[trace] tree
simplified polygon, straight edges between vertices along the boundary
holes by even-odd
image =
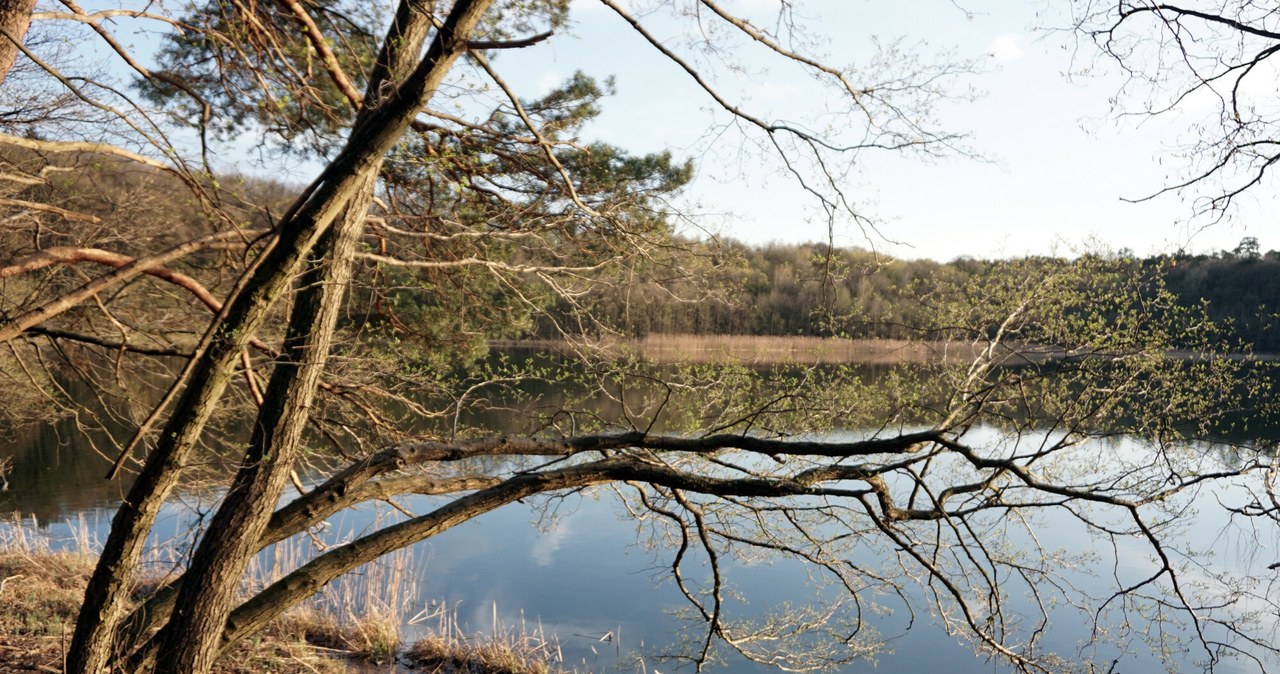
[[[35,5],[34,0],[5,0],[0,6],[0,34],[7,38],[0,47],[0,84],[3,83],[8,73],[12,68],[18,54],[17,43],[25,37]]]
[[[1201,318],[1123,267],[1041,260],[922,293],[920,335],[972,345],[963,365],[949,359],[869,385],[836,370],[765,382],[742,368],[669,373],[588,355],[583,395],[617,397],[623,420],[584,419],[568,402],[517,439],[470,438],[457,419],[478,390],[523,376],[505,371],[473,381],[451,369],[470,339],[444,333],[512,330],[556,301],[555,326],[570,337],[613,328],[584,301],[591,284],[687,276],[665,201],[689,179],[690,166],[666,154],[638,156],[578,137],[609,87],[580,74],[537,100],[521,98],[486,53],[537,47],[566,22],[567,2],[401,2],[385,21],[354,2],[275,3],[207,2],[173,15],[158,7],[87,12],[71,2],[34,18],[89,30],[134,73],[132,91],[90,72],[67,76],[64,65],[7,36],[51,84],[76,97],[78,115],[0,134],[15,196],[0,203],[22,228],[6,234],[16,255],[2,267],[5,355],[33,386],[55,386],[62,368],[92,383],[128,423],[130,437],[113,450],[122,470],[141,446],[148,450],[104,548],[69,648],[68,671],[206,672],[220,653],[345,571],[518,499],[611,485],[642,515],[675,538],[671,573],[705,629],[690,656],[701,667],[721,647],[796,669],[845,662],[877,647],[855,609],[866,593],[922,581],[949,627],[1025,671],[1050,667],[1038,644],[1047,615],[1023,631],[1003,598],[1015,588],[1046,598],[1060,559],[1010,556],[979,534],[1036,509],[1061,509],[1100,537],[1135,536],[1161,561],[1148,578],[1102,603],[1134,610],[1170,610],[1193,621],[1202,649],[1217,657],[1214,629],[1245,630],[1247,618],[1183,588],[1190,573],[1163,532],[1212,464],[1182,440],[1215,419],[1240,393],[1242,364],[1227,359],[1184,364],[1164,356],[1174,333],[1194,347],[1213,344]],[[612,0],[600,1],[663,65],[685,74],[744,135],[774,152],[828,214],[863,221],[840,176],[865,152],[944,151],[958,138],[923,121],[961,65],[920,66],[892,50],[876,70],[835,69],[793,49],[801,30],[785,2],[772,32],[703,0],[691,16],[672,2],[671,20],[693,21],[716,39],[695,46],[717,52],[735,39],[813,75],[843,98],[846,113],[827,135],[753,114],[715,86],[710,70],[656,37],[648,22]],[[235,449],[236,472],[184,575],[130,613],[126,602],[147,532],[179,477],[221,436]],[[722,555],[741,549],[791,555],[827,573],[848,592],[836,605],[750,628],[732,623],[726,607]],[[325,552],[238,605],[234,593],[250,557],[264,545],[304,531],[343,507],[404,493],[440,494],[443,505]],[[243,134],[324,167],[302,189],[240,188],[212,169],[217,148]],[[141,183],[189,194],[182,227],[116,218],[117,201]],[[1093,473],[1085,441],[1123,430],[1155,438],[1158,457]],[[322,441],[351,458],[279,511],[274,509],[307,445]],[[167,30],[154,66],[130,53],[107,19]],[[777,433],[827,430],[835,418],[878,432],[853,441],[791,441]],[[886,574],[848,564],[849,545],[887,550],[900,570]],[[1210,475],[1223,480],[1270,471],[1267,459],[1253,457]],[[702,587],[690,578],[691,549],[709,562],[713,582]],[[502,316],[467,311],[476,297],[501,298]],[[119,186],[91,179],[58,181],[66,172],[120,176]],[[112,268],[99,276],[81,275],[87,262]],[[500,93],[495,104],[474,96],[483,86]],[[443,416],[453,423],[424,430],[423,420]],[[239,420],[251,430],[247,439],[229,434]],[[659,420],[687,434],[653,433]],[[129,388],[150,380],[153,397]]]
[[[1117,64],[1128,80],[1120,96],[1134,107],[1129,112],[1149,116],[1175,115],[1187,107],[1208,103],[1213,113],[1190,129],[1195,139],[1182,145],[1178,154],[1187,164],[1187,173],[1149,197],[1197,188],[1195,214],[1219,218],[1228,213],[1241,194],[1267,183],[1270,170],[1280,159],[1272,73],[1280,47],[1280,20],[1272,3],[1236,0],[1200,7],[1146,0],[1086,1],[1072,3],[1077,31],[1095,44],[1100,53]]]
[[[1251,261],[1255,261],[1261,258],[1261,251],[1259,243],[1256,237],[1243,237],[1236,248],[1232,252],[1236,257]]]

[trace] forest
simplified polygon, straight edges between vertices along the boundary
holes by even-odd
[[[833,247],[825,243],[748,245],[729,238],[685,239],[672,235],[661,253],[619,269],[601,269],[585,280],[581,293],[558,295],[518,278],[518,296],[462,264],[413,268],[376,254],[372,247],[386,241],[366,243],[356,278],[383,279],[379,284],[356,283],[341,325],[376,341],[394,341],[424,360],[464,367],[486,353],[490,340],[555,339],[581,337],[642,337],[650,334],[844,337],[858,339],[930,339],[932,302],[985,276],[1001,275],[1003,266],[1041,266],[1046,277],[1059,267],[1090,258],[1107,261],[1133,279],[1168,292],[1183,308],[1200,309],[1220,330],[1218,352],[1280,353],[1280,332],[1272,330],[1280,303],[1280,251],[1261,251],[1255,238],[1245,237],[1235,249],[1195,255],[1181,252],[1138,258],[1125,251],[1087,251],[1070,258],[899,260],[864,249]],[[103,236],[127,222],[148,224],[132,228],[135,243],[148,228],[195,238],[202,225],[199,208],[148,198],[161,186],[175,187],[162,176],[128,170],[123,164],[79,157],[74,178],[47,182],[40,192],[28,192],[50,206],[94,218],[99,238],[78,230],[63,236],[46,231],[43,244],[54,249],[75,242],[85,249],[113,242]],[[256,176],[219,176],[228,200],[245,202],[243,216],[251,221],[270,208],[284,209],[297,190]],[[528,248],[493,252],[508,266],[554,266],[555,257]],[[225,254],[216,247],[186,257],[183,264],[207,269],[225,263]],[[462,259],[477,252],[474,247],[436,245],[427,254],[437,260]],[[5,163],[17,167],[40,164],[37,156],[9,153]],[[22,251],[26,244],[11,234],[5,243],[11,251]],[[1174,346],[1188,348],[1195,339],[1173,336]],[[673,187],[688,179],[676,174],[663,178]],[[0,271],[4,278],[17,275],[19,266]]]
[[[962,284],[974,275],[999,274],[1002,260],[959,259],[944,263],[927,260],[894,260],[858,249],[834,249],[825,244],[772,244],[755,247],[728,240],[688,245],[689,261],[680,266],[697,276],[659,284],[604,286],[590,298],[594,313],[625,335],[667,334],[805,336],[908,339],[928,337],[919,332],[929,308],[926,299],[942,285]],[[1225,327],[1223,348],[1244,347],[1259,353],[1280,352],[1280,334],[1272,330],[1280,300],[1280,251],[1258,252],[1256,239],[1246,238],[1238,248],[1209,255],[1173,254],[1139,258],[1121,253],[1100,254],[1121,264],[1135,278],[1156,280],[1186,308],[1203,306],[1210,320]],[[549,318],[534,328],[537,336],[554,337]],[[1046,258],[1037,261],[1048,268],[1067,260]]]

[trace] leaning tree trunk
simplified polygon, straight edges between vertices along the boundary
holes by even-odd
[[[371,176],[360,197],[349,206],[347,212],[316,249],[317,259],[300,279],[301,292],[291,314],[283,354],[275,366],[242,465],[228,493],[197,548],[186,574],[200,581],[184,583],[176,599],[176,609],[159,635],[158,674],[207,673],[216,658],[224,624],[233,606],[236,589],[277,504],[297,456],[317,386],[326,363],[342,301],[351,276],[355,248],[373,195],[374,182]]]
[[[157,674],[205,674],[219,656],[223,630],[242,577],[269,522],[299,450],[319,378],[323,373],[341,304],[350,278],[355,247],[376,185],[376,166],[358,202],[350,205],[342,223],[330,231],[315,267],[302,280],[303,291],[291,315],[284,360],[276,366],[251,442],[232,487],[199,545],[186,576],[195,581],[182,584],[170,619],[157,637]],[[375,104],[385,82],[398,82],[412,73],[431,28],[430,18],[404,2],[392,24],[363,101]],[[440,78],[448,71],[487,5],[487,1],[456,4],[424,60]],[[356,117],[357,128],[375,111],[367,106]],[[422,93],[421,104],[425,104],[435,91],[436,83]]]
[[[114,633],[127,602],[127,593],[134,576],[146,538],[159,511],[234,371],[234,364],[306,255],[359,184],[335,182],[322,200],[318,193],[300,209],[296,218],[284,224],[281,233],[270,249],[260,256],[207,331],[194,357],[178,380],[188,382],[147,460],[113,519],[111,529],[88,587],[68,653],[67,672],[75,674],[97,674],[104,670],[113,652]]]
[[[128,586],[136,569],[145,539],[159,509],[227,384],[235,357],[259,326],[302,260],[337,217],[358,199],[376,176],[385,154],[393,147],[466,46],[465,40],[493,0],[458,0],[424,56],[399,86],[392,87],[383,100],[366,99],[366,108],[356,120],[346,146],[280,224],[280,237],[269,252],[263,254],[209,333],[193,364],[189,383],[146,464],[117,515],[95,572],[90,582],[70,650],[67,671],[72,674],[95,674],[105,668],[113,653],[114,637],[121,619]],[[391,37],[400,37],[410,23],[425,37],[431,20],[413,2],[402,3]],[[181,636],[195,640],[205,633],[191,625]],[[383,49],[417,54],[399,41]],[[179,631],[171,630],[167,634],[179,639]]]
[[[2,84],[15,63],[19,51],[18,46],[24,38],[30,23],[35,6],[35,0],[0,0],[0,84]]]
[[[113,640],[148,531],[230,379],[237,356],[260,326],[313,245],[377,171],[382,157],[392,147],[417,111],[425,91],[435,90],[448,67],[419,69],[363,126],[355,128],[345,149],[321,175],[311,190],[281,223],[279,237],[257,262],[209,329],[184,379],[188,382],[145,465],[117,513],[86,594],[69,651],[67,672],[71,674],[97,674],[105,668],[113,652]],[[456,56],[458,45],[450,39],[446,44],[450,63]]]
[[[572,467],[550,472],[519,475],[500,484],[460,498],[432,512],[382,529],[319,556],[268,587],[234,610],[227,621],[225,631],[219,635],[223,652],[241,639],[260,630],[290,608],[313,594],[343,574],[398,549],[433,536],[488,512],[526,497],[561,489],[583,487],[608,481],[614,475],[594,465]]]

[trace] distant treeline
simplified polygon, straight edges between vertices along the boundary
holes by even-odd
[[[685,334],[844,336],[855,338],[918,338],[920,326],[929,325],[930,295],[943,286],[958,287],[974,275],[996,273],[1007,261],[961,258],[945,263],[928,260],[892,260],[861,249],[830,249],[824,244],[774,244],[755,246],[723,240],[714,247],[692,243],[668,263],[671,273],[640,284],[625,278],[602,284],[577,301],[581,310],[623,334],[638,337],[656,333]],[[1210,318],[1227,326],[1225,332],[1259,352],[1280,352],[1280,331],[1271,329],[1280,310],[1280,251],[1260,252],[1256,239],[1246,238],[1237,249],[1209,255],[1178,254],[1139,258],[1121,252],[1111,257],[1132,267],[1133,273],[1162,282],[1183,306],[1203,305]],[[569,308],[562,303],[536,324],[535,336],[555,338],[554,320],[565,326]]]

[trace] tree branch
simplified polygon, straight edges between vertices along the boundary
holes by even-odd
[[[539,34],[519,39],[502,41],[473,40],[467,41],[467,49],[472,50],[505,49],[517,49],[529,47],[544,41],[553,36],[554,32],[550,30]]]

